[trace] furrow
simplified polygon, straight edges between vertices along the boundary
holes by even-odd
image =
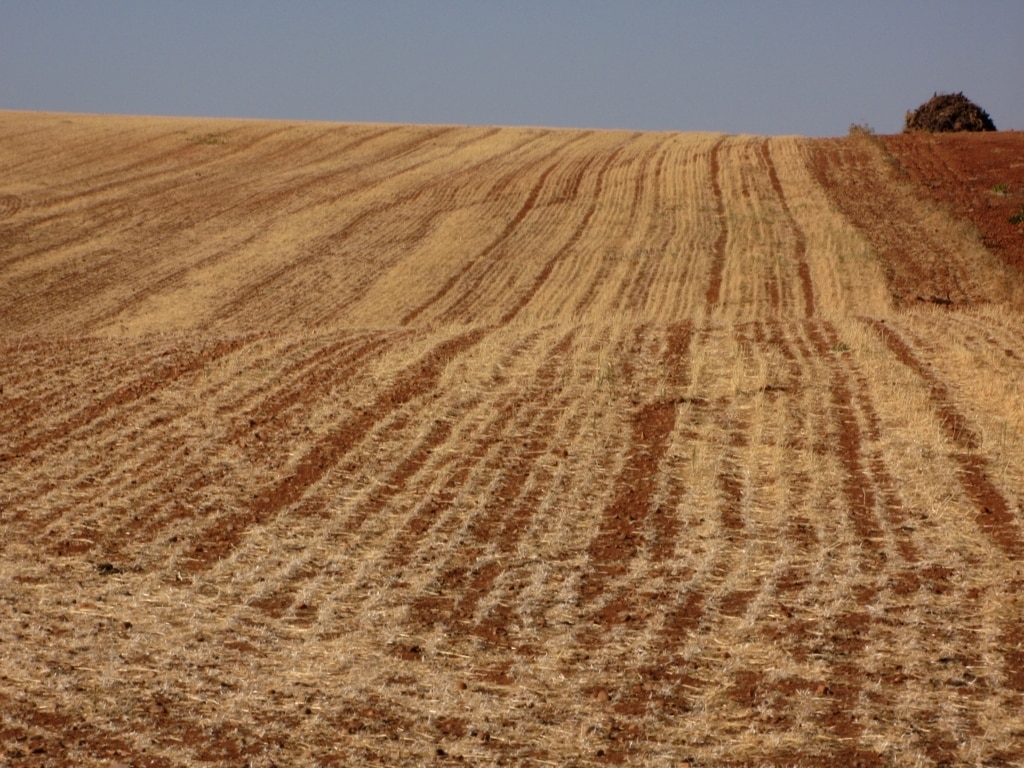
[[[669,436],[675,426],[676,406],[675,402],[656,402],[643,405],[634,412],[631,421],[633,451],[616,484],[617,489],[610,506],[603,511],[601,529],[589,549],[592,568],[581,589],[582,598],[590,603],[605,593],[609,582],[625,574],[643,546],[643,534],[649,517],[654,511],[651,506],[659,464],[664,455]],[[615,617],[609,616],[602,610],[601,621],[613,621]]]
[[[652,402],[636,406],[630,417],[630,448],[626,462],[615,483],[615,491],[607,507],[602,511],[600,527],[587,549],[591,570],[581,579],[580,592],[583,601],[592,602],[604,593],[609,582],[627,571],[631,560],[639,550],[643,522],[649,513],[648,504],[653,491],[659,463],[664,453],[669,435],[674,427],[676,406],[674,402]],[[628,377],[632,378],[636,359],[641,354],[648,328],[636,327],[631,350],[623,350],[624,366]]]
[[[382,219],[391,223],[384,231],[385,241],[360,244],[360,248],[389,253],[390,260],[400,256],[400,250],[386,248],[387,238],[393,236],[395,221],[414,232],[426,225],[419,219],[397,216],[397,211],[410,210],[453,181],[443,173],[427,173],[428,167],[441,165],[445,158],[466,150],[468,144],[479,142],[491,132],[483,131],[453,145],[427,152],[422,159],[387,173],[387,167],[368,165],[372,175],[362,181],[361,185],[324,198],[317,197],[313,202],[318,206],[337,207],[343,199],[357,195],[368,199],[341,227],[312,237],[282,265],[267,265],[267,271],[218,306],[215,314],[204,322],[203,328],[211,327],[242,311],[273,314],[283,294],[289,294],[290,281],[315,273],[317,264],[337,261],[339,249],[358,238],[373,237],[378,228],[373,222]],[[356,273],[346,283],[346,294],[331,304],[327,317],[340,315],[376,281],[387,263],[375,259],[374,270],[369,275]],[[469,175],[490,164],[503,161],[502,157],[489,154],[485,158],[460,171],[460,175]],[[422,136],[417,140],[413,150],[432,145],[438,137],[452,131],[446,130],[439,133]],[[426,174],[424,178],[402,182],[402,177]],[[428,217],[442,214],[427,207]],[[396,184],[398,188],[387,191],[381,188]],[[527,137],[521,145],[530,143]]]
[[[708,239],[712,232],[715,239],[721,237],[720,222],[709,219],[707,200],[713,192],[706,183],[707,175],[704,169],[710,162],[710,152],[689,150],[683,156],[683,161],[675,161],[665,174],[664,179],[667,189],[667,214],[672,220],[673,231],[680,230],[680,235],[671,242],[671,252],[665,254],[673,269],[672,278],[657,286],[661,295],[660,308],[655,316],[673,321],[684,319],[691,322],[704,314],[704,283],[709,265],[705,255],[712,244]]]
[[[805,454],[812,449],[807,441],[807,435],[816,433],[821,427],[811,421],[812,414],[823,409],[813,401],[822,395],[807,385],[813,374],[809,369],[805,352],[792,342],[798,335],[795,329],[784,327],[777,319],[768,320],[767,344],[778,351],[782,358],[781,366],[784,370],[780,377],[784,383],[771,385],[779,388],[779,394],[786,398],[786,421],[779,438],[781,448],[797,457]],[[787,513],[783,532],[794,555],[776,577],[776,588],[789,603],[797,603],[814,580],[808,564],[820,552],[821,540],[811,512],[809,499],[813,482],[809,472],[795,461],[788,462],[787,485],[789,493],[785,506]]]
[[[265,467],[272,472],[268,459],[278,459],[283,452],[275,450],[273,446],[286,445],[296,439],[291,436],[315,403],[341,390],[371,356],[379,356],[404,334],[392,334],[390,338],[375,334],[367,338],[355,338],[329,345],[283,370],[278,381],[284,384],[247,414],[236,402],[219,405],[219,410],[238,415],[233,426],[218,438],[218,443],[238,450],[255,467]],[[211,507],[203,498],[227,490],[229,478],[214,471],[211,458],[200,445],[190,451],[188,438],[177,438],[177,430],[168,435],[167,448],[149,459],[154,466],[139,465],[135,470],[136,476],[145,477],[158,467],[172,462],[179,467],[175,473],[155,472],[165,480],[145,489],[146,496],[134,505],[133,514],[104,529],[96,539],[109,559],[123,558],[126,545],[137,548],[153,541],[182,518],[198,522],[225,513],[219,506]],[[166,423],[160,430],[171,431]]]
[[[719,231],[710,255],[710,270],[707,289],[705,295],[705,315],[709,316],[719,303],[721,290],[722,277],[729,234],[726,224],[726,213],[721,181],[721,164],[720,155],[725,139],[721,139],[711,148],[710,165],[710,181],[713,193],[714,203],[714,216],[718,223]]]
[[[832,446],[844,469],[842,490],[853,525],[862,543],[864,557],[879,556],[880,544],[883,539],[881,526],[876,516],[877,502],[877,490],[865,471],[863,456],[863,436],[847,373],[838,357],[842,353],[830,345],[826,337],[826,328],[817,323],[811,323],[806,328],[815,352],[820,359],[827,362],[830,372],[829,390],[831,403],[838,432],[835,436]]]
[[[792,257],[795,262],[803,301],[803,317],[810,318],[815,315],[815,300],[814,289],[807,260],[807,239],[804,231],[793,216],[786,198],[785,192],[780,181],[772,158],[770,140],[764,139],[759,146],[759,151],[767,170],[772,189],[793,233],[795,243]],[[777,286],[771,295],[778,296]]]
[[[0,377],[0,431],[3,449],[11,451],[17,443],[24,444],[33,435],[46,430],[46,421],[69,409],[69,377],[88,383],[78,390],[75,405],[87,398],[99,399],[117,390],[117,384],[152,365],[155,353],[150,345],[121,345],[112,350],[106,342],[94,339],[56,341],[43,338],[10,342],[0,351],[6,363]],[[6,455],[14,459],[13,452]]]
[[[454,461],[447,480],[438,491],[424,490],[424,498],[404,524],[401,533],[395,537],[385,557],[385,562],[390,569],[398,570],[410,566],[410,561],[417,552],[422,553],[438,536],[428,536],[442,518],[449,514],[457,495],[463,491],[470,475],[483,461],[489,448],[499,441],[517,413],[506,401],[481,431],[471,450],[467,447]],[[502,369],[510,367],[537,342],[538,334],[529,335],[511,350],[497,368]],[[435,429],[445,429],[439,425]]]
[[[373,406],[335,426],[323,439],[316,443],[302,456],[291,474],[259,492],[244,516],[238,515],[204,531],[191,556],[192,569],[205,570],[231,552],[238,544],[247,528],[264,523],[300,499],[306,491],[328,473],[366,432],[391,412],[434,387],[448,362],[479,343],[487,334],[486,329],[475,329],[463,333],[436,346],[427,356],[400,372],[391,386],[379,396]]]
[[[509,296],[517,293],[522,281],[529,286],[511,306],[503,311],[498,320],[499,324],[506,325],[511,322],[548,278],[554,267],[577,242],[592,215],[594,202],[583,216],[583,223],[575,225],[569,239],[565,241],[566,222],[559,212],[568,210],[571,216],[576,217],[579,200],[560,197],[549,192],[528,210],[523,210],[522,225],[517,224],[517,231],[527,231],[530,238],[517,246],[526,253],[536,247],[534,243],[564,242],[547,260],[532,280],[525,279],[531,262],[521,261],[515,254],[515,235],[510,233],[511,239],[502,243],[491,259],[479,262],[481,266],[464,286],[459,299],[441,315],[447,322],[464,321],[474,316],[474,307],[503,308]],[[577,195],[591,169],[599,163],[601,152],[594,151],[567,156],[557,167],[553,185],[549,182],[546,186],[570,190]],[[609,157],[596,176],[599,191],[605,173],[614,157]],[[544,185],[538,185],[535,189],[540,193]],[[565,207],[570,202],[575,205]]]
[[[584,233],[590,226],[603,190],[605,176],[624,150],[621,146],[607,158],[597,174],[591,202],[582,220],[576,227],[569,239],[544,264],[525,291],[502,316],[500,322],[503,326],[510,323],[530,302],[548,279],[556,265],[568,256],[578,244]]]
[[[826,346],[835,352],[834,360],[844,368],[844,377],[852,396],[852,400],[863,419],[866,439],[863,449],[863,468],[869,476],[878,494],[878,504],[884,526],[895,541],[896,548],[904,562],[911,564],[919,562],[922,558],[917,546],[908,532],[911,527],[898,492],[897,483],[889,471],[883,455],[878,447],[882,441],[881,420],[872,402],[867,381],[863,372],[857,364],[855,355],[843,353],[849,347],[841,339],[834,325],[826,321],[821,328]]]
[[[388,469],[363,493],[359,476],[365,457],[358,452],[339,466],[335,473],[347,481],[332,493],[343,496],[359,493],[351,503],[334,501],[315,512],[323,522],[317,538],[304,546],[302,556],[289,562],[281,573],[253,586],[258,595],[249,602],[275,618],[282,618],[295,625],[309,627],[315,622],[328,622],[341,606],[346,606],[370,584],[383,580],[392,584],[396,596],[405,594],[404,572],[417,569],[419,547],[430,549],[445,536],[429,535],[434,523],[448,514],[458,495],[464,493],[472,470],[483,461],[485,448],[504,432],[508,420],[481,428],[480,449],[451,454],[451,443],[460,444],[467,439],[466,431],[490,406],[481,396],[471,395],[447,401],[413,441],[409,436],[421,423],[414,413],[403,413],[366,439],[367,447]],[[530,334],[516,342],[504,356],[493,364],[496,375],[533,347],[539,334]],[[302,508],[317,502],[305,498],[295,513],[306,514]],[[372,553],[355,559],[354,552]],[[286,536],[287,522],[281,526]],[[368,608],[360,601],[360,611]]]
[[[655,507],[649,521],[650,556],[653,563],[668,566],[675,556],[676,548],[683,544],[680,540],[681,524],[678,507],[686,489],[680,473],[673,472],[670,477],[666,497],[663,504]],[[666,374],[666,387],[678,391],[685,391],[690,383],[689,360],[693,329],[689,324],[675,323],[667,326],[663,363]]]
[[[665,139],[647,151],[634,174],[636,180],[630,202],[630,214],[624,226],[625,232],[630,233],[639,230],[644,232],[643,242],[650,244],[638,250],[642,258],[649,263],[638,263],[631,273],[627,294],[619,306],[626,311],[637,311],[645,307],[658,270],[655,265],[664,266],[669,259],[667,252],[675,230],[673,221],[666,227],[662,221],[663,202],[665,181],[664,175],[670,149]],[[653,162],[654,170],[649,170]]]
[[[424,213],[417,230],[399,245],[392,243],[372,243],[365,245],[349,245],[361,251],[376,252],[383,250],[394,253],[375,271],[351,281],[352,287],[348,296],[334,303],[328,310],[320,312],[314,319],[317,324],[329,325],[345,319],[348,312],[363,299],[371,287],[376,286],[382,278],[382,268],[394,265],[394,259],[403,256],[409,247],[418,244],[417,237],[424,238],[437,223],[461,208],[484,203],[488,205],[504,205],[506,190],[520,174],[523,166],[537,162],[526,158],[525,153],[536,144],[544,145],[545,134],[523,136],[509,151],[497,153],[483,161],[446,173],[441,181],[424,199]],[[316,247],[320,249],[337,250],[343,242],[347,244],[358,236],[360,230],[353,230],[349,233],[335,234]],[[407,317],[413,313],[413,319],[419,314],[414,308],[401,317]],[[491,185],[486,192],[480,190],[481,182]],[[384,228],[390,236],[393,229],[389,226]],[[366,229],[373,229],[372,223],[368,222]],[[390,219],[390,211],[385,211]]]
[[[395,342],[409,335],[404,333],[366,333],[352,336],[324,346],[311,355],[305,355],[278,373],[275,389],[251,408],[231,407],[229,412],[238,414],[235,427],[225,438],[232,443],[254,436],[261,443],[273,443],[277,435],[285,430],[291,421],[301,418],[306,410],[341,389],[352,376],[356,374],[367,360],[385,353]],[[261,428],[266,434],[257,433]]]
[[[593,219],[572,248],[554,261],[551,271],[537,288],[529,302],[529,316],[533,321],[545,322],[555,319],[580,318],[601,290],[606,290],[611,264],[619,258],[615,246],[633,235],[640,227],[638,216],[638,200],[630,199],[628,213],[620,213],[625,207],[623,198],[642,186],[640,181],[652,156],[657,152],[658,142],[645,149],[648,139],[640,136],[623,145],[625,157],[608,169],[593,200],[596,209]],[[555,200],[558,208],[545,212],[551,223],[539,228],[534,241],[558,243],[562,235],[555,234],[571,221],[564,216],[561,222],[553,218],[560,210],[572,211],[582,200]],[[643,170],[637,171],[637,163]]]
[[[424,182],[412,187],[408,185],[397,194],[392,194],[384,201],[360,206],[359,211],[343,227],[331,234],[324,245],[297,256],[247,285],[227,302],[220,307],[215,317],[207,321],[208,325],[241,312],[255,302],[265,295],[273,294],[275,287],[286,285],[289,277],[301,271],[308,271],[312,266],[330,254],[333,247],[349,238],[374,218],[386,215],[416,202],[446,182],[442,175],[432,175]],[[393,182],[398,178],[438,162],[441,156],[436,153],[429,153],[424,159],[398,170],[391,176],[374,176],[368,185],[357,191],[363,194]],[[453,154],[468,143],[480,141],[480,136],[475,136],[449,150],[447,154]],[[483,167],[494,158],[488,158],[476,164]],[[432,137],[423,137],[421,144],[427,144]],[[354,296],[362,292],[356,285]]]
[[[440,581],[450,597],[421,596],[411,602],[409,617],[413,624],[430,626],[439,621],[451,629],[470,623],[479,603],[487,596],[503,569],[501,563],[515,548],[527,531],[538,504],[536,489],[544,487],[544,470],[538,461],[549,452],[553,423],[544,421],[544,413],[541,407],[553,393],[554,383],[575,335],[571,331],[554,346],[536,375],[529,402],[522,398],[513,399],[505,408],[514,421],[517,431],[528,435],[514,455],[498,457],[500,469],[488,499],[466,524],[465,543],[459,547],[458,554],[444,565]],[[484,633],[494,634],[489,629],[480,629]]]
[[[156,155],[104,170],[93,176],[74,176],[68,192],[33,207],[33,215],[19,226],[33,247],[14,252],[11,259],[0,262],[0,269],[30,261],[53,248],[52,237],[59,237],[61,246],[85,245],[100,238],[112,228],[124,230],[126,222],[139,210],[151,211],[166,207],[167,198],[178,194],[182,186],[199,189],[198,196],[203,197],[203,185],[196,185],[194,168],[209,168],[209,157],[192,151],[193,147],[183,140],[176,138],[174,145]],[[88,224],[70,237],[63,223],[67,216],[67,205],[79,205],[83,199],[88,200],[89,214]],[[87,147],[66,147],[62,153],[65,157],[79,159],[78,163],[59,169],[65,175],[79,166],[86,170],[96,164]],[[245,155],[255,144],[285,128],[233,145],[229,156]],[[138,146],[126,152],[113,153],[113,157],[137,157]],[[173,134],[146,139],[146,143],[165,143]],[[52,226],[52,235],[45,227]],[[101,140],[96,146],[105,146]],[[250,177],[243,183],[252,183]]]
[[[482,264],[486,267],[499,249],[506,245],[507,241],[537,204],[538,198],[548,179],[562,163],[559,159],[551,160],[567,150],[569,144],[582,140],[583,136],[579,136],[566,143],[561,144],[541,158],[515,172],[516,178],[523,178],[528,173],[543,165],[544,169],[527,194],[525,199],[497,237],[488,244],[477,257],[471,260],[448,279],[427,301],[406,314],[398,324],[406,326],[416,321],[423,312],[442,301],[476,269]],[[464,301],[469,289],[464,288],[460,293]]]
[[[239,338],[211,344],[191,354],[182,354],[169,362],[158,364],[149,372],[89,405],[53,426],[47,426],[26,440],[10,448],[9,453],[22,455],[42,449],[56,441],[63,439],[103,417],[120,410],[130,403],[136,402],[168,386],[174,381],[194,373],[215,362],[242,349],[250,340]]]
[[[901,363],[910,369],[920,378],[927,390],[937,421],[956,448],[951,457],[958,466],[958,480],[965,493],[977,510],[975,520],[979,528],[1010,557],[1019,558],[1024,554],[1024,543],[1021,538],[1020,523],[1003,494],[990,479],[987,459],[980,451],[982,441],[966,417],[959,412],[945,383],[917,357],[911,347],[893,327],[883,321],[867,318],[863,322],[874,331]]]

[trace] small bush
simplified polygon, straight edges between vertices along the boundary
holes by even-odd
[[[947,132],[980,131],[993,131],[997,130],[989,114],[965,97],[962,92],[954,94],[934,94],[930,100],[915,110],[906,114],[904,131]]]
[[[873,127],[866,123],[852,123],[849,127],[849,136],[874,136],[876,133]]]

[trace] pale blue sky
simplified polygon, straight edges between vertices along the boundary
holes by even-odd
[[[939,92],[961,91],[988,111],[1000,129],[1024,130],[1024,0],[755,1],[521,2],[377,0],[373,2],[277,2],[270,0],[0,0],[0,109],[298,119],[305,120],[561,126],[653,130],[703,130],[765,134],[842,135],[852,123],[867,123],[880,132],[899,132],[905,112]]]

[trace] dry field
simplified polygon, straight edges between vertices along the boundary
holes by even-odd
[[[912,141],[497,128],[314,124],[0,113],[0,766],[384,765],[995,766],[1024,763],[1024,278],[1013,264],[1024,239],[999,241],[932,198],[949,168]],[[1024,203],[1023,137],[1002,135],[994,202]]]

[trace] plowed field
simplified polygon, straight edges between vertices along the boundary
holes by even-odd
[[[881,766],[1020,765],[1024,757],[1024,307],[1020,263],[1024,233],[972,215],[964,189],[1013,213],[1024,200],[1021,135],[988,138],[995,175],[967,176],[930,138],[811,140],[799,138],[538,129],[316,124],[0,113],[0,766],[393,765]]]

